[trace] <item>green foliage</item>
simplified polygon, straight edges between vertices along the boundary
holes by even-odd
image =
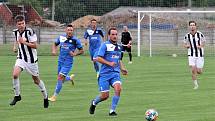
[[[42,15],[43,11],[42,4],[41,6],[42,0],[9,0],[7,1],[11,4],[18,5],[23,5],[27,4],[28,5],[32,5],[33,8],[36,9],[39,14]]]

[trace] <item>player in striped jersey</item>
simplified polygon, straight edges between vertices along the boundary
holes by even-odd
[[[199,85],[198,86],[197,75],[202,73],[204,64],[204,48],[203,48],[205,44],[206,40],[203,34],[199,31],[197,31],[197,23],[194,21],[189,21],[189,26],[190,32],[185,35],[184,40],[184,47],[188,49],[188,62],[191,69],[192,74],[192,78],[194,85],[194,89],[198,89]]]
[[[37,53],[37,37],[35,33],[31,28],[27,28],[25,23],[25,19],[24,16],[18,15],[15,19],[17,29],[13,30],[13,32],[15,36],[15,40],[14,44],[13,51],[18,53],[16,62],[14,67],[13,74],[13,86],[15,95],[14,98],[10,104],[12,106],[16,104],[16,102],[21,100],[20,89],[20,84],[19,77],[22,71],[25,70],[31,75],[34,82],[39,88],[43,95],[44,99],[44,108],[48,108],[49,104],[48,100],[48,96],[44,83],[39,77],[39,72],[38,65],[37,60],[38,62]],[[18,46],[18,50],[17,52],[17,48]]]

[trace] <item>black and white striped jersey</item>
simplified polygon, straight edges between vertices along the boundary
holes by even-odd
[[[23,44],[18,43],[18,53],[17,58],[21,59],[28,63],[33,63],[37,62],[38,58],[37,57],[37,50],[28,46],[27,46]],[[22,37],[26,39],[26,42],[35,42],[37,41],[37,37],[34,31],[30,28],[25,28],[25,30],[21,33],[17,30],[19,29],[15,29],[14,28],[13,33],[15,37],[16,42],[20,36],[21,37]]]
[[[201,45],[202,43],[206,41],[205,37],[201,32],[197,31],[193,36],[191,33],[187,33],[184,38],[184,43],[186,43],[190,45],[190,48],[188,48],[188,56],[199,57],[203,57],[204,55],[204,48],[202,48],[198,49],[197,46],[197,45]]]

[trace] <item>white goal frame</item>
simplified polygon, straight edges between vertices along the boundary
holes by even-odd
[[[140,29],[140,24],[144,17],[144,14],[149,14],[149,48],[150,52],[149,54],[151,58],[152,56],[152,46],[151,48],[152,44],[152,38],[151,33],[152,29],[151,24],[151,14],[154,13],[215,13],[215,11],[192,11],[189,9],[185,10],[187,11],[138,11],[138,31],[137,35],[138,33],[137,37],[138,35],[137,46],[137,53],[138,57],[139,57],[141,53],[139,52],[141,52],[140,49],[140,40],[141,36]]]

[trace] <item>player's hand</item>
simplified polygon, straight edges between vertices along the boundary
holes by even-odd
[[[15,53],[17,53],[17,48],[15,46],[13,49],[14,54]]]
[[[131,43],[128,43],[127,46],[129,49],[131,47]]]
[[[52,51],[52,55],[55,56],[57,55],[57,52],[56,51]]]
[[[122,74],[124,75],[128,75],[128,71],[125,69],[121,69]]]
[[[76,56],[76,53],[72,51],[69,52],[70,56]]]
[[[18,40],[19,43],[24,44],[25,44],[27,39],[22,37],[19,37]]]
[[[200,49],[203,47],[201,45],[197,45],[197,48]]]
[[[109,66],[113,67],[117,64],[115,62],[111,62],[110,61]]]

